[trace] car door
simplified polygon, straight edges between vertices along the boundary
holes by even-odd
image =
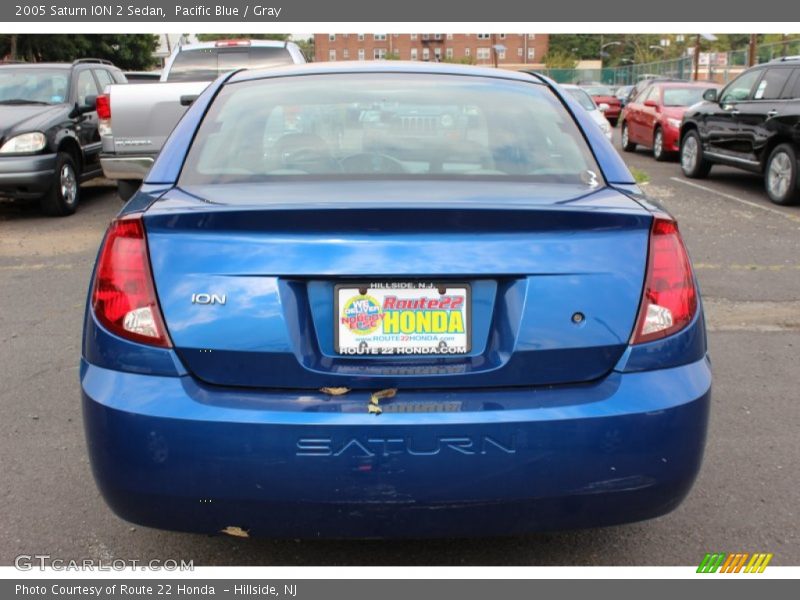
[[[626,125],[628,129],[628,136],[630,141],[636,143],[641,143],[641,133],[642,114],[644,107],[643,103],[648,95],[648,88],[637,95],[629,104],[627,108],[626,119]]]
[[[640,136],[639,143],[648,146],[652,146],[655,126],[658,120],[661,101],[661,86],[657,85],[650,85],[648,92],[642,107],[639,126],[640,130],[638,135]]]
[[[791,66],[784,65],[767,68],[756,86],[751,98],[746,101],[738,103],[738,114],[739,131],[737,135],[737,142],[732,149],[740,155],[740,161],[749,161],[754,169],[760,165],[760,159],[770,137],[776,133],[774,118],[779,116],[785,111],[788,100],[782,99],[782,95],[793,73]]]
[[[706,147],[706,152],[711,158],[734,159],[739,156],[736,150],[739,138],[739,105],[752,97],[752,92],[763,75],[764,69],[752,69],[745,72],[723,89],[716,104],[709,110],[704,119],[704,140]]]
[[[84,154],[83,174],[86,175],[99,170],[99,154],[101,147],[101,142],[98,129],[98,119],[96,111],[90,111],[76,116],[75,132]],[[88,96],[96,96],[100,93],[96,79],[90,68],[84,68],[76,71],[74,75],[73,92],[73,101],[80,106],[85,106]]]

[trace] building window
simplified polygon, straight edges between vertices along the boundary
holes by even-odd
[[[411,48],[411,50],[410,57],[412,61],[414,61],[418,60],[418,49],[416,48]]]
[[[358,60],[363,61],[365,60],[365,52],[364,48],[359,48],[358,51]]]
[[[470,57],[471,55],[471,49],[468,47],[466,47],[464,51],[465,58],[466,57]]]
[[[387,35],[385,34],[374,34],[373,37],[375,41],[386,41],[387,37]]]
[[[346,47],[344,50],[343,48],[343,55],[342,55],[345,60],[349,59],[349,51]]]
[[[386,55],[386,49],[384,48],[375,48],[373,51],[373,59],[376,60],[381,60],[385,59]]]
[[[518,48],[517,49],[517,56],[521,58],[523,55],[523,49],[524,48],[520,47]]]
[[[331,42],[336,40],[336,34],[329,34],[329,36],[328,37]]]
[[[418,34],[414,33],[413,33],[409,35],[411,40],[416,40]]]
[[[450,41],[454,40],[453,39],[453,34],[449,33],[447,34],[446,35],[446,39]]]
[[[446,58],[450,60],[452,60],[454,55],[453,52],[453,48],[449,47],[447,48],[446,49]]]
[[[334,49],[330,49],[329,52],[329,61],[336,61],[336,50]]]
[[[490,49],[491,48],[481,47],[477,49],[476,59],[481,60],[489,60],[490,58]]]
[[[481,33],[477,34],[477,39],[482,40],[487,40],[491,38],[491,34],[487,33]]]
[[[498,59],[501,60],[505,60],[506,56],[506,54],[505,50],[499,50],[498,53]]]
[[[437,62],[441,62],[442,57],[442,53],[441,48],[436,47],[434,50],[435,61]]]
[[[535,34],[527,34],[528,39],[531,40],[535,39]]]
[[[422,57],[423,61],[429,61],[430,59],[430,52],[429,48],[425,47],[427,48],[423,48],[423,52]]]
[[[364,34],[357,34],[357,37],[358,41],[364,41]]]
[[[529,60],[533,60],[535,57],[535,48],[530,48],[529,46],[527,53],[527,57]]]
[[[428,41],[430,38],[430,34],[421,34],[421,39],[424,41]]]
[[[434,34],[434,39],[437,40],[442,40],[443,38],[443,34]]]
[[[499,39],[503,40],[506,39],[506,34],[504,33],[500,33],[502,34],[498,34]]]

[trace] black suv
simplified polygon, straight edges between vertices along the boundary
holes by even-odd
[[[39,198],[42,208],[47,214],[60,216],[74,213],[79,202],[80,183],[101,174],[99,155],[101,145],[96,112],[96,98],[108,84],[127,83],[123,73],[108,61],[97,59],[82,59],[71,63],[0,63],[0,196],[14,198]]]
[[[681,167],[686,177],[697,178],[705,177],[713,164],[723,164],[740,168],[764,175],[766,191],[773,202],[782,206],[800,202],[798,186],[798,156],[800,152],[800,57],[790,57],[777,60],[748,69],[719,92],[712,89],[706,91],[703,96],[705,101],[689,109],[685,114],[681,129]]]

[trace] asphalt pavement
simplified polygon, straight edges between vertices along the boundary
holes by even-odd
[[[79,403],[78,365],[84,304],[92,265],[106,224],[121,207],[112,189],[100,182],[84,189],[84,201],[76,215],[58,220],[41,216],[36,205],[0,202],[0,496],[0,564],[9,565],[19,554],[47,554],[60,559],[180,559],[206,565],[697,565],[707,551],[772,552],[774,565],[800,565],[798,529],[800,443],[800,215],[800,207],[777,207],[768,202],[759,177],[716,166],[706,181],[684,180],[676,162],[657,163],[643,150],[623,157],[650,179],[643,188],[677,217],[696,268],[706,306],[715,382],[709,438],[702,471],[688,499],[673,513],[647,522],[601,529],[498,539],[403,541],[284,541],[207,536],[159,531],[127,524],[112,514],[96,490],[87,460]]]

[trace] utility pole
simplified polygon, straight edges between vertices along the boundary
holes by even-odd
[[[699,79],[699,63],[701,43],[701,35],[697,34],[694,48],[693,63],[693,80],[696,81]]]
[[[496,34],[492,32],[491,37],[492,46],[493,64],[494,68],[498,68],[498,53],[496,39]]]
[[[756,63],[756,59],[757,41],[756,34],[750,34],[749,46],[748,61],[748,66],[753,67]]]

